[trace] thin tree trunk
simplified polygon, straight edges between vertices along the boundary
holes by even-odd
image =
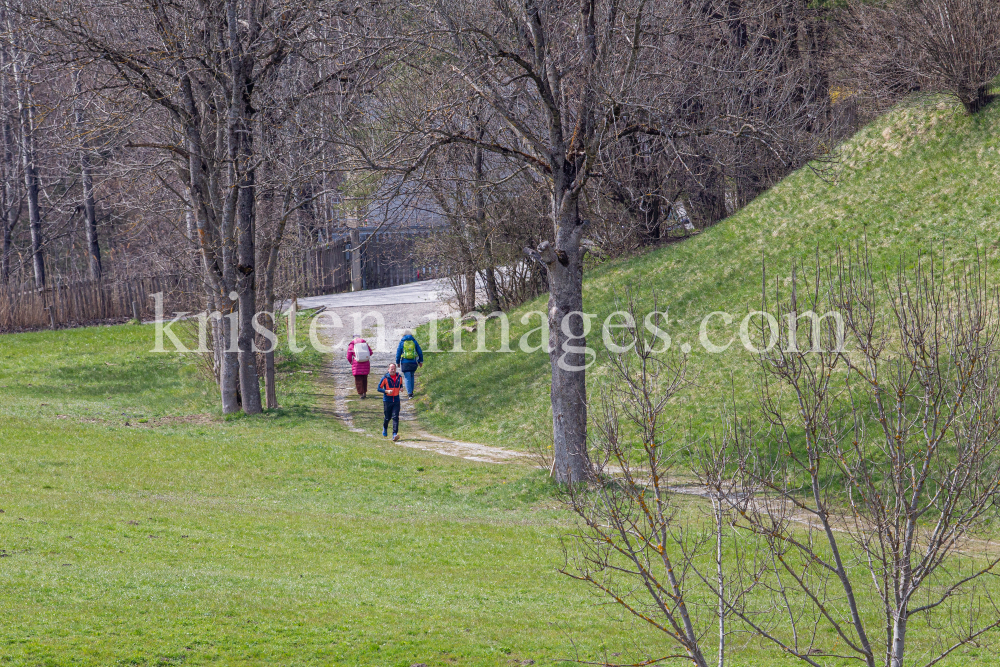
[[[239,411],[241,406],[239,387],[239,367],[237,349],[233,344],[234,339],[233,320],[232,314],[237,304],[230,295],[220,295],[219,301],[222,314],[219,329],[221,341],[220,386],[224,414],[231,414]]]
[[[8,285],[10,280],[10,251],[12,243],[12,233],[14,225],[9,219],[4,220],[2,258],[0,262],[0,284],[4,285]],[[14,207],[7,201],[7,187],[5,184],[5,200],[4,205],[8,207],[8,217]],[[16,223],[16,217],[13,222]]]
[[[254,241],[255,228],[254,219],[254,171],[249,169],[247,174],[241,179],[238,209],[239,240],[238,245],[237,289],[239,304],[238,361],[241,393],[244,412],[248,414],[258,414],[262,411],[259,381],[256,362],[256,354],[253,349],[254,337],[253,321],[256,311],[256,299]]]
[[[210,174],[205,163],[199,126],[200,115],[195,101],[190,77],[186,74],[181,77],[181,86],[187,118],[184,127],[186,144],[189,157],[189,185],[197,230],[203,270],[207,283],[211,288],[216,311],[222,318],[213,327],[216,359],[223,414],[230,414],[239,411],[237,392],[239,379],[237,355],[231,348],[231,332],[230,319],[225,317],[231,311],[232,301],[230,297],[233,269],[229,258],[232,253],[228,226],[223,224],[220,231],[211,196]]]
[[[465,291],[464,295],[465,299],[465,303],[463,306],[463,312],[468,313],[475,310],[476,302],[476,270],[474,268],[467,270],[464,277]]]
[[[227,0],[227,13],[232,86],[229,114],[229,155],[238,190],[235,217],[237,240],[236,288],[239,302],[238,358],[239,378],[243,409],[246,414],[259,414],[262,410],[254,341],[253,321],[256,311],[255,204],[255,171],[252,166],[253,154],[253,129],[251,121],[252,111],[250,104],[251,90],[249,66],[242,52],[235,0]]]
[[[896,616],[893,622],[892,635],[891,658],[890,667],[903,667],[903,661],[905,653],[905,644],[908,618],[905,609],[897,612]]]
[[[29,223],[35,284],[36,289],[43,289],[45,285],[45,272],[39,202],[39,191],[34,144],[31,89],[26,74],[22,68],[21,56],[16,44],[12,44],[12,70],[14,75],[21,131],[21,159],[28,204]],[[8,28],[13,36],[18,27],[12,25],[8,15]]]
[[[485,287],[491,311],[499,310],[501,306],[496,281],[495,269],[493,265],[492,253],[487,254],[488,263],[484,272],[485,274],[484,279]]]
[[[10,258],[13,230],[20,216],[21,208],[21,200],[17,192],[16,176],[17,168],[15,154],[16,148],[14,134],[7,108],[8,94],[6,76],[1,76],[0,81],[0,111],[3,115],[2,135],[3,145],[3,195],[4,218],[0,222],[3,226],[3,238],[2,257],[0,257],[0,284],[8,285],[10,280]],[[0,70],[6,71],[9,63],[7,45],[3,43],[0,47]]]
[[[274,283],[279,257],[279,252],[287,222],[291,212],[286,210],[280,218],[276,231],[267,248],[267,255],[264,272],[264,294],[265,310],[271,314],[267,326],[273,333],[276,327]],[[269,349],[264,355],[265,368],[264,372],[265,382],[265,402],[267,409],[275,409],[279,407],[276,392],[275,359],[275,349]],[[284,199],[286,203],[286,209],[291,201],[290,191]]]
[[[264,309],[268,314],[265,325],[267,329],[273,333],[276,329],[276,321],[274,293],[274,275],[277,262],[279,240],[272,239],[268,252],[264,275]],[[264,354],[265,407],[270,410],[278,408],[276,388],[275,363],[275,349],[268,344],[268,348]]]
[[[477,230],[483,240],[483,245],[486,261],[486,266],[484,272],[484,280],[487,297],[491,311],[499,310],[500,306],[496,285],[495,269],[490,237],[486,230],[486,209],[484,191],[484,152],[481,146],[476,146],[474,156],[474,184],[475,190],[474,195],[475,215],[477,223]],[[481,127],[478,138],[482,139],[484,131]]]
[[[83,136],[84,128],[84,115],[78,100],[74,110],[74,117],[81,144],[80,149],[81,178],[82,184],[89,271],[92,280],[99,282],[102,277],[102,266],[100,249],[97,231],[97,225],[95,203],[92,178],[91,158],[88,150],[87,143]],[[80,73],[78,69],[74,74],[74,86],[76,94],[80,95],[81,89]]]
[[[661,209],[659,196],[655,195],[642,198],[640,206],[640,214],[643,219],[643,231],[646,237],[647,243],[654,244],[660,240],[662,231],[661,228]]]

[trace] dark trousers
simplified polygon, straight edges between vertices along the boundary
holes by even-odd
[[[387,430],[390,419],[393,421],[393,435],[398,434],[398,427],[401,402],[398,397],[393,397],[393,400],[383,400],[384,416],[383,430]]]
[[[363,396],[367,394],[368,375],[355,375],[354,378],[356,389],[358,394]]]

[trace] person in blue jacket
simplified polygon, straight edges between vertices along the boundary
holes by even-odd
[[[404,376],[408,398],[412,398],[414,389],[414,374],[418,367],[422,367],[423,357],[422,349],[410,331],[406,331],[398,345],[396,355],[396,362],[399,366]]]
[[[387,372],[380,381],[377,387],[377,391],[383,394],[384,421],[383,426],[383,437],[388,436],[388,425],[391,418],[393,424],[393,441],[399,441],[398,428],[401,400],[399,394],[403,385],[401,377],[397,372],[396,364],[390,364]]]

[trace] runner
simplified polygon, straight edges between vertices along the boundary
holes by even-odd
[[[423,356],[421,347],[412,334],[412,331],[406,330],[403,337],[398,344],[396,355],[396,363],[400,365],[405,381],[408,398],[412,398],[414,390],[414,374],[418,367],[422,366]]]
[[[393,424],[393,441],[399,441],[398,429],[399,417],[401,404],[400,393],[403,383],[401,376],[397,372],[397,367],[395,363],[391,363],[387,372],[380,381],[377,390],[383,394],[383,407],[384,411],[383,434],[385,438],[388,434],[388,425],[391,418]]]
[[[347,349],[347,360],[352,364],[352,374],[354,379],[357,392],[362,399],[366,398],[367,391],[368,377],[370,373],[370,360],[373,355],[373,352],[365,340],[359,336],[350,342]]]

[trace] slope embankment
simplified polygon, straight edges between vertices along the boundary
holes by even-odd
[[[875,262],[890,266],[926,253],[946,262],[974,259],[978,253],[992,265],[997,261],[1000,161],[1000,104],[969,118],[958,105],[934,97],[907,102],[858,132],[825,160],[800,169],[725,221],[691,239],[631,258],[611,261],[592,268],[585,276],[584,310],[595,315],[595,329],[588,342],[598,355],[587,380],[593,403],[607,374],[599,326],[609,314],[621,307],[627,289],[636,296],[643,311],[667,311],[673,350],[689,344],[689,387],[672,400],[668,415],[677,436],[706,429],[716,422],[724,401],[753,401],[758,371],[753,355],[741,344],[738,329],[742,319],[761,305],[762,275],[771,289],[789,285],[794,265],[802,276],[818,261],[829,266],[839,249],[866,243]],[[459,439],[529,450],[549,445],[551,429],[549,361],[545,352],[522,353],[517,343],[526,332],[539,326],[539,317],[527,314],[546,310],[544,296],[509,314],[512,353],[500,353],[500,326],[495,319],[488,324],[487,347],[491,352],[475,352],[477,332],[463,331],[463,353],[452,352],[452,330],[439,326],[442,353],[430,354],[422,372],[426,393],[418,404],[423,422],[435,432]],[[711,319],[704,332],[713,346],[734,342],[722,353],[709,353],[701,339],[701,324],[709,314],[722,311],[733,316],[730,325],[719,315]],[[538,332],[528,336],[529,347],[539,345]]]

